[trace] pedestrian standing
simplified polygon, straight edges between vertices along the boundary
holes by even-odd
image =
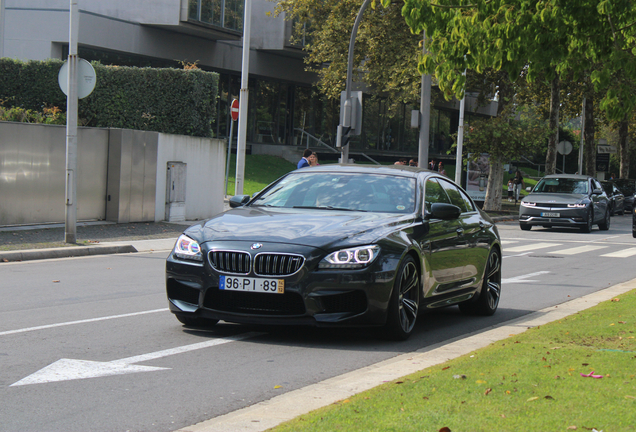
[[[513,181],[514,185],[515,205],[519,200],[521,188],[522,188],[524,184],[524,180],[520,171],[517,168],[514,179]]]
[[[514,183],[512,178],[510,178],[508,182],[508,202],[513,202]]]
[[[309,149],[305,149],[303,153],[303,157],[298,161],[297,168],[299,169],[305,167],[309,167],[310,163],[308,158],[312,155],[313,151]]]

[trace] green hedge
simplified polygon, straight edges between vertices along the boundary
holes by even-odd
[[[96,86],[93,93],[79,102],[78,116],[81,125],[97,127],[110,127],[157,131],[166,133],[212,137],[211,125],[215,115],[218,86],[218,74],[195,69],[184,70],[168,68],[164,69],[105,66],[93,62],[96,73]],[[57,76],[63,62],[58,60],[36,61],[25,62],[4,58],[0,60],[0,102],[6,107],[19,107],[27,110],[42,111],[46,108],[56,107],[66,111],[66,97],[59,88]]]

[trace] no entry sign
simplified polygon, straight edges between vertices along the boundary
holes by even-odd
[[[232,103],[231,104],[231,110],[230,108],[231,116],[233,121],[237,121],[238,120],[239,112],[239,102],[237,99],[233,99]]]

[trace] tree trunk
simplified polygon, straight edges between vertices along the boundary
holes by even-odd
[[[594,103],[592,95],[588,95],[586,98],[585,107],[585,124],[584,139],[585,143],[584,147],[585,157],[585,167],[584,174],[594,177],[596,176],[596,150],[597,152],[596,144],[594,140],[595,133],[594,112]]]
[[[489,162],[489,175],[483,210],[488,211],[501,211],[502,205],[502,188],[504,172],[503,167],[503,161],[499,158],[491,156]]]
[[[546,175],[556,173],[556,167],[557,151],[556,149],[559,137],[559,115],[560,97],[559,93],[560,87],[560,82],[557,75],[552,81],[551,86],[550,114],[549,117],[549,127],[552,133],[548,141],[548,147],[546,155],[546,168],[545,166]]]
[[[630,160],[629,155],[628,128],[627,114],[620,123],[619,126],[619,144],[620,166],[620,172],[619,177],[622,179],[628,179],[629,177]]]

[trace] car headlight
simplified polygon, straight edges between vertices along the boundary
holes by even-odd
[[[528,207],[532,207],[536,206],[536,203],[532,202],[523,202],[522,200],[521,205],[521,206]]]
[[[362,268],[370,264],[376,258],[380,251],[380,247],[376,245],[367,245],[358,247],[338,250],[330,254],[319,263],[319,269],[355,269]]]
[[[575,204],[567,204],[568,208],[583,208],[587,207],[587,204],[581,203],[577,203]]]
[[[174,254],[179,258],[188,260],[201,261],[203,260],[199,243],[187,236],[182,234],[177,240],[174,249]]]

